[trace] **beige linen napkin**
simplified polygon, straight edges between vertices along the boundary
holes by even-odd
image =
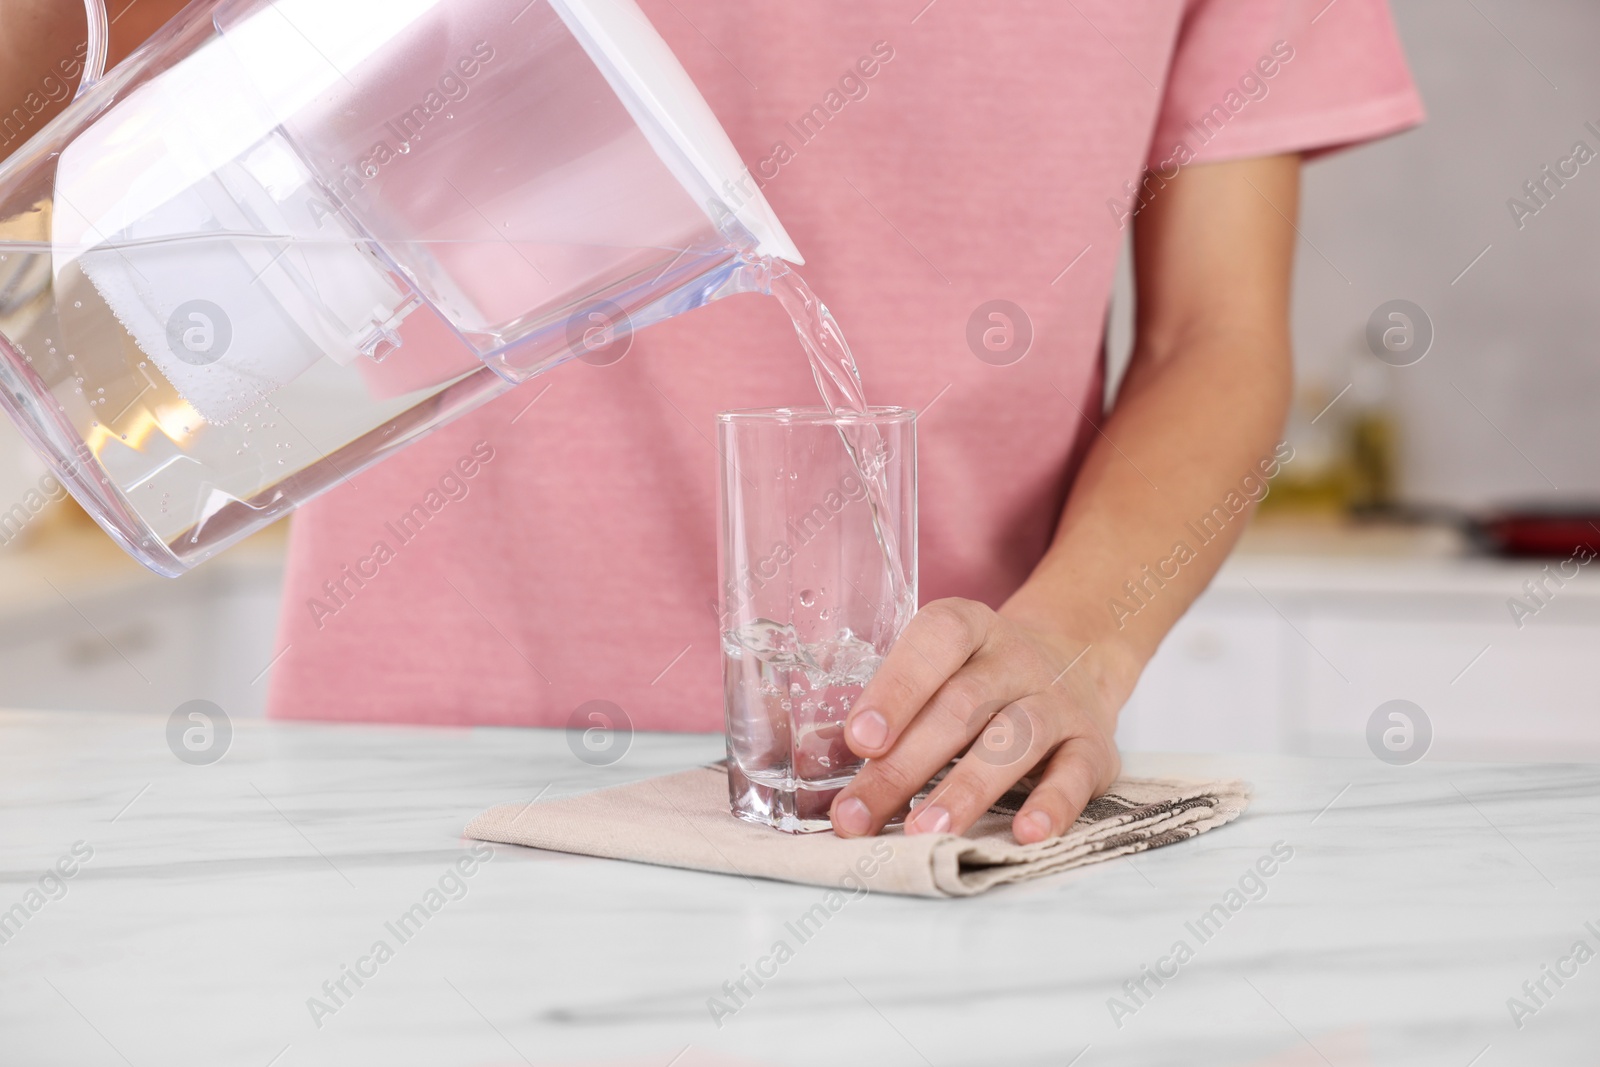
[[[1248,807],[1250,787],[1245,782],[1172,779],[1121,779],[1091,804],[1067,834],[1048,842],[1020,846],[1011,836],[1010,821],[1026,794],[1017,790],[1006,795],[964,836],[951,834],[905,835],[894,830],[875,838],[842,839],[829,832],[794,836],[742,821],[730,814],[726,771],[720,764],[555,801],[498,806],[478,815],[464,833],[474,839],[676,867],[849,889],[856,894],[872,891],[928,897],[971,896],[1001,884],[1025,880],[1184,840],[1231,821]]]

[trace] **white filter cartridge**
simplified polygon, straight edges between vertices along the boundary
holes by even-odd
[[[321,198],[297,156],[280,136],[272,135],[231,164],[224,165],[79,258],[80,267],[139,346],[184,399],[207,421],[223,425],[249,410],[325,357],[341,364],[399,342],[394,329],[417,298],[400,290],[373,255],[350,233],[338,211]]]

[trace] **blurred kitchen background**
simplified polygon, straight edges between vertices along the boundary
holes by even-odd
[[[1119,737],[1125,748],[1367,755],[1367,721],[1382,703],[1403,698],[1420,708],[1432,727],[1431,759],[1600,759],[1600,564],[1530,600],[1524,584],[1566,560],[1583,537],[1600,549],[1600,529],[1581,521],[1549,542],[1546,558],[1510,557],[1492,548],[1523,528],[1471,522],[1520,509],[1600,512],[1600,298],[1600,159],[1533,204],[1523,187],[1583,142],[1600,151],[1600,7],[1591,0],[1394,0],[1394,10],[1430,115],[1422,129],[1313,164],[1306,173],[1295,321],[1299,386],[1287,439],[1295,450],[1238,553],[1164,646],[1129,705]],[[130,561],[67,500],[34,509],[44,470],[0,419],[0,707],[168,712],[187,699],[211,699],[233,716],[261,715],[273,649],[285,532],[282,524],[176,582],[152,576]],[[1413,347],[1376,356],[1367,327],[1382,306],[1408,300],[1405,323],[1380,314],[1381,329],[1412,329]],[[1114,305],[1111,352],[1125,352],[1131,304],[1125,282]],[[124,33],[144,32],[137,2],[112,5]],[[1507,203],[1513,197],[1540,208],[1519,226]],[[1512,598],[1537,611],[1514,617]]]
[[[1387,700],[1411,700],[1429,717],[1434,735],[1430,759],[1575,759],[1600,757],[1600,574],[1587,567],[1538,605],[1523,584],[1567,560],[1578,537],[1600,549],[1600,530],[1581,520],[1552,539],[1547,559],[1505,559],[1486,553],[1456,521],[1520,509],[1600,512],[1600,159],[1548,193],[1542,208],[1523,189],[1582,142],[1600,151],[1600,70],[1591,51],[1600,38],[1600,6],[1589,0],[1393,0],[1392,7],[1430,118],[1421,129],[1313,164],[1306,170],[1296,284],[1297,397],[1287,436],[1295,451],[1235,558],[1167,641],[1125,715],[1120,741],[1132,748],[1247,749],[1365,756],[1367,719]],[[1368,345],[1368,319],[1394,299],[1413,302],[1431,323],[1432,348],[1411,366],[1389,366]],[[1513,197],[1540,209],[1519,227],[1507,203]],[[1511,597],[1538,611],[1514,618]]]

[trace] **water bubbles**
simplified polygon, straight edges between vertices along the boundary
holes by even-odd
[[[791,682],[789,689],[789,693],[791,697],[799,697],[803,695],[805,691],[803,686],[798,682]]]
[[[75,300],[72,306],[76,309],[81,309],[83,305],[81,300]]]
[[[816,601],[816,594],[814,590],[808,589],[803,589],[798,595],[799,603],[804,607],[808,608],[814,605]]]

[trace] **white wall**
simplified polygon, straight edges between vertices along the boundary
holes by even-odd
[[[1295,334],[1302,377],[1327,383],[1331,395],[1351,379],[1351,360],[1374,364],[1362,338],[1374,308],[1393,297],[1412,300],[1427,310],[1437,330],[1433,349],[1422,362],[1410,368],[1380,368],[1401,412],[1403,493],[1411,500],[1472,506],[1512,498],[1551,496],[1600,498],[1600,351],[1600,159],[1590,164],[1519,232],[1505,203],[1544,167],[1569,154],[1578,138],[1600,153],[1600,137],[1584,128],[1586,120],[1600,128],[1600,7],[1594,0],[1392,0],[1404,43],[1429,113],[1429,122],[1416,131],[1319,162],[1306,169],[1302,230],[1336,268],[1302,243],[1297,266]],[[1487,245],[1491,250],[1459,282],[1451,283]]]

